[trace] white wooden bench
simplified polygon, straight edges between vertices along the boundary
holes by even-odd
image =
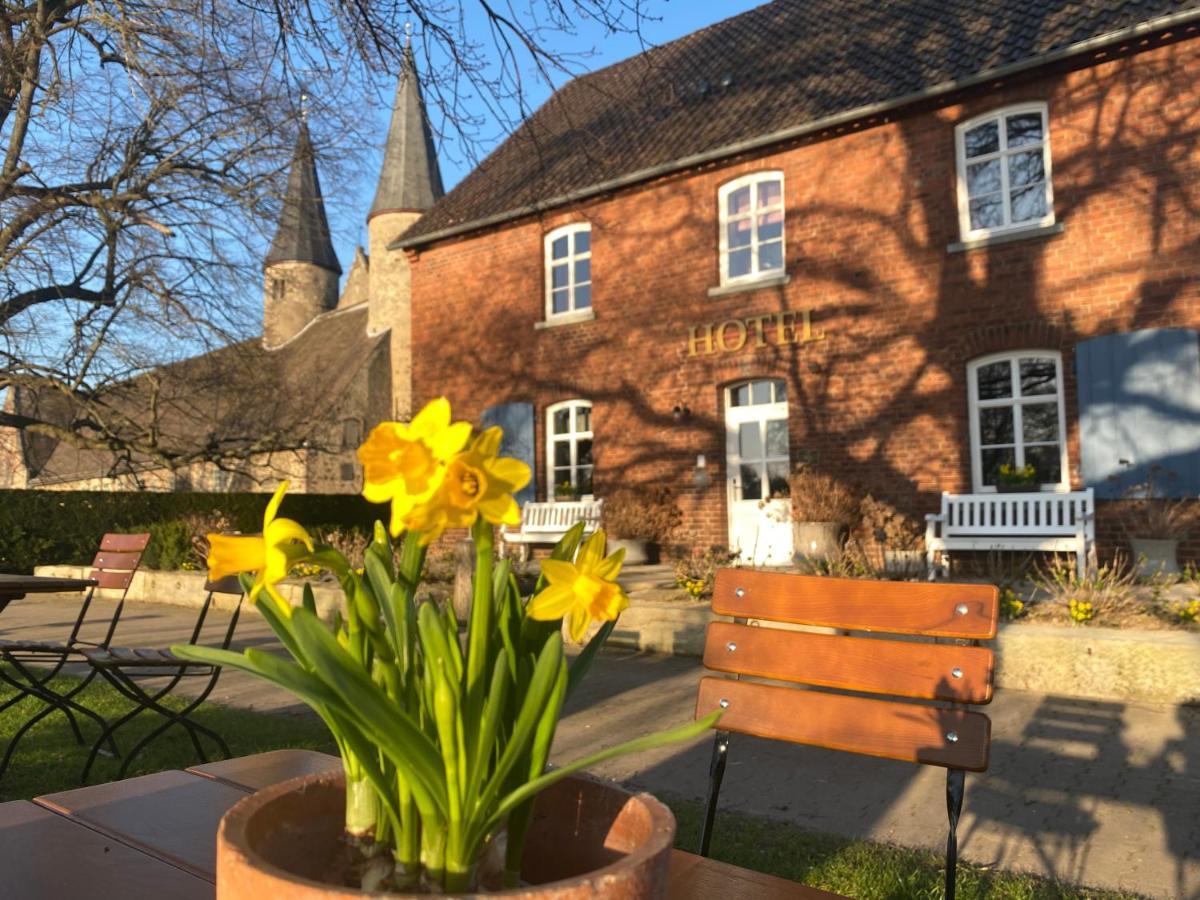
[[[927,567],[930,579],[934,578],[936,555],[941,554],[941,567],[948,575],[950,550],[990,551],[995,550],[1019,550],[1076,553],[1078,574],[1082,577],[1088,565],[1095,563],[1095,503],[1093,489],[1076,492],[995,493],[954,495],[942,493],[941,513],[927,515],[926,545]]]
[[[555,544],[577,522],[581,520],[585,523],[585,535],[593,532],[599,527],[604,500],[587,500],[544,502],[527,502],[522,505],[522,520],[519,530],[502,529],[501,538],[507,544],[521,545],[523,555],[527,554],[529,544]]]

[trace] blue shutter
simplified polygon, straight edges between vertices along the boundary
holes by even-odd
[[[522,503],[536,499],[535,435],[534,422],[534,408],[532,404],[515,402],[492,406],[483,411],[480,424],[483,429],[497,425],[504,431],[500,454],[519,459],[530,465],[532,476],[530,483],[516,495],[517,502]]]
[[[1079,343],[1076,353],[1080,432],[1081,472],[1084,485],[1095,488],[1097,498],[1110,499],[1118,497],[1127,485],[1144,480],[1155,463],[1175,474],[1176,478],[1157,478],[1158,485],[1172,497],[1200,494],[1200,342],[1194,329],[1166,328],[1103,336]]]

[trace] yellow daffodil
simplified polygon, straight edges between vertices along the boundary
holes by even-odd
[[[275,518],[289,483],[285,480],[275,492],[265,511],[262,534],[251,536],[212,534],[207,535],[210,545],[208,560],[209,579],[215,581],[231,575],[246,572],[257,573],[250,595],[251,602],[264,587],[281,603],[271,586],[286,577],[296,560],[313,550],[313,541],[301,525],[288,518]]]
[[[566,617],[571,641],[580,642],[591,622],[614,620],[629,604],[629,598],[616,580],[624,557],[624,548],[604,557],[606,534],[598,529],[579,549],[574,563],[551,559],[543,560],[541,566],[547,585],[528,605],[527,614],[535,620],[550,621]]]
[[[532,474],[529,466],[520,460],[498,456],[502,435],[501,428],[493,427],[486,430],[475,438],[467,449],[450,460],[441,484],[425,503],[415,508],[406,521],[409,527],[422,532],[421,542],[426,545],[436,539],[447,528],[470,527],[480,517],[495,525],[503,524],[516,525],[520,523],[520,508],[512,495],[528,484]]]
[[[449,461],[464,448],[470,438],[471,426],[468,422],[451,423],[451,406],[444,397],[429,402],[409,423],[384,422],[375,427],[357,453],[364,468],[363,496],[372,503],[392,503],[389,531],[396,537],[406,526],[405,521],[415,507],[429,499],[441,485]]]

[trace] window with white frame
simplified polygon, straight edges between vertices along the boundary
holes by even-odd
[[[1054,224],[1047,108],[1043,102],[1006,108],[961,124],[956,129],[958,200],[962,237],[966,239],[1017,228]]]
[[[784,273],[784,209],[782,172],[771,171],[744,176],[722,186],[719,190],[720,228],[720,276],[722,285],[746,282]]]
[[[1001,466],[1034,466],[1037,482],[1043,490],[1068,490],[1068,477],[1064,422],[1064,405],[1061,355],[1056,352],[1034,350],[993,355],[971,362],[968,366],[969,405],[974,487],[976,491],[995,491]]]
[[[579,495],[592,493],[593,458],[592,405],[588,400],[571,400],[554,404],[547,409],[547,463],[549,482],[548,495],[553,496],[563,485],[569,485],[575,494]]]
[[[546,316],[548,320],[557,316],[568,316],[591,309],[592,302],[591,293],[592,280],[591,263],[591,231],[589,223],[576,223],[553,230],[545,236]]]

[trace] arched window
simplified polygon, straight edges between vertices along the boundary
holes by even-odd
[[[590,223],[576,223],[555,229],[545,236],[545,275],[546,321],[560,317],[568,317],[590,311],[592,304],[591,289],[592,285]]]
[[[956,129],[958,200],[961,233],[964,240],[1013,229],[1052,225],[1054,221],[1050,150],[1046,103],[1032,103],[1004,108],[959,125]]]
[[[569,485],[576,495],[592,493],[593,458],[592,407],[591,401],[576,399],[553,404],[547,410],[547,450],[548,496],[553,497],[560,486]]]
[[[720,279],[722,285],[751,281],[783,273],[785,268],[784,229],[783,173],[778,171],[756,173],[738,178],[722,186],[718,193],[719,213]]]
[[[1061,354],[1053,351],[1029,350],[992,355],[971,362],[968,366],[969,403],[974,491],[995,491],[1001,465],[1021,467],[1033,465],[1042,490],[1069,490],[1064,423],[1064,404]]]

